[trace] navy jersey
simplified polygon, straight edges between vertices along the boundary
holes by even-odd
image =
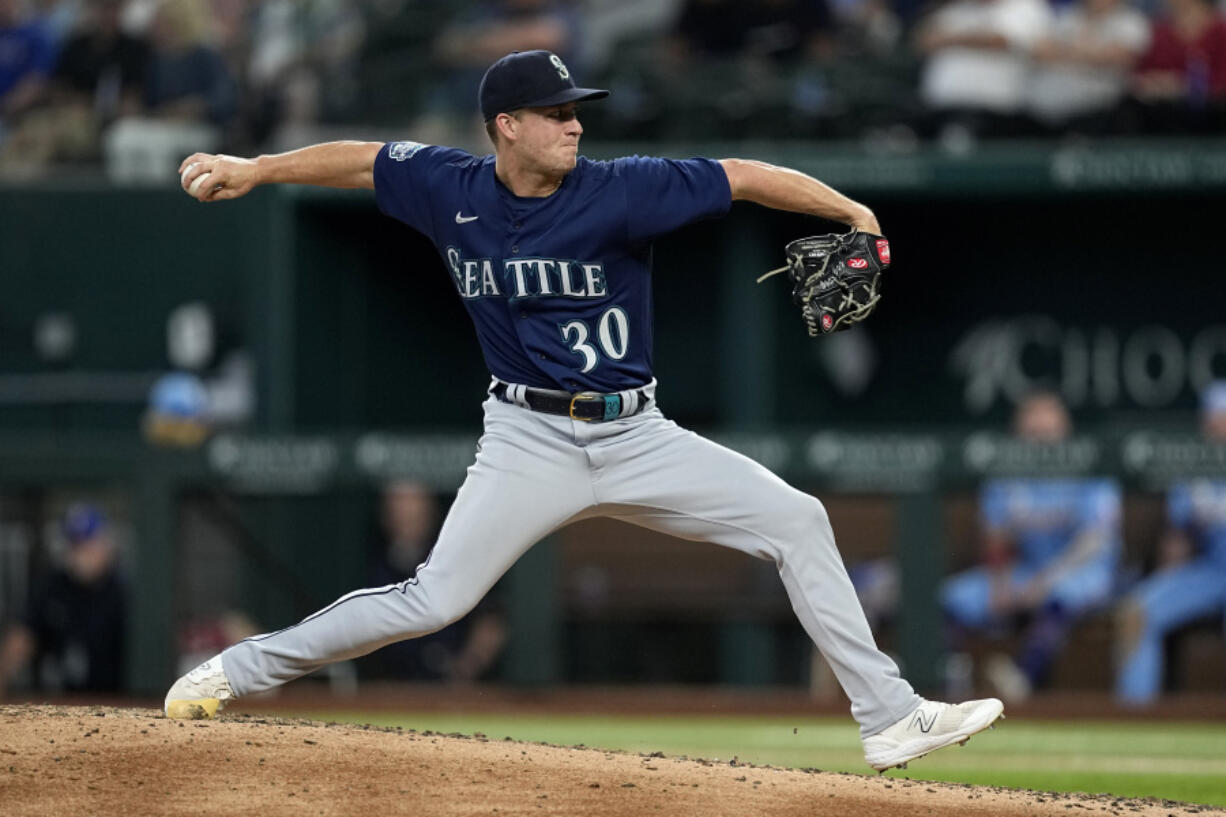
[[[373,172],[379,209],[425,234],[437,248],[472,319],[490,372],[505,382],[568,391],[616,392],[645,385],[652,379],[651,241],[695,220],[726,214],[732,199],[727,177],[720,163],[708,159],[674,160],[634,157],[599,163],[581,157],[555,193],[545,198],[517,197],[496,178],[494,156],[476,157],[461,150],[395,141],[379,151]]]

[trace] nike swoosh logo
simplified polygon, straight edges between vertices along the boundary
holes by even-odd
[[[478,220],[479,216],[475,216],[467,217],[462,216],[462,211],[457,211],[455,218],[456,224],[463,224]]]

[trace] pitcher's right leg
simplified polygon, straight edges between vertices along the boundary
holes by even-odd
[[[212,661],[180,679],[166,699],[168,715],[173,702],[186,700],[184,717],[211,717],[219,706],[204,714],[190,704],[194,696],[224,703],[225,699],[267,690],[326,665],[360,656],[395,641],[426,635],[440,629],[467,613],[530,546],[593,503],[590,478],[584,452],[556,433],[558,428],[523,408],[486,401],[486,430],[476,459],[447,516],[435,546],[414,578],[391,585],[354,591],[291,627],[238,642]]]

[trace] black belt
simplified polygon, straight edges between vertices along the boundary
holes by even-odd
[[[621,393],[605,394],[594,392],[584,392],[573,394],[561,393],[529,387],[523,389],[523,397],[529,408],[535,411],[568,417],[587,422],[602,422],[629,415],[623,415],[624,403]],[[498,380],[489,391],[502,402],[515,402],[507,398],[508,384]],[[636,414],[645,408],[649,400],[641,388],[635,392],[638,399],[634,411],[630,414]]]

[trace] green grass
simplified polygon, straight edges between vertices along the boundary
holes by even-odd
[[[889,773],[893,776],[1065,792],[1082,791],[1133,797],[1152,797],[1226,806],[1226,723],[1021,722],[1005,720],[998,729],[975,737],[965,748],[950,747],[914,763],[908,770]],[[305,717],[444,732],[483,733],[494,740],[506,737],[564,745],[582,744],[592,747],[726,760],[736,757],[743,762],[871,774],[864,763],[857,730],[850,719],[756,717],[628,716],[465,714],[372,714],[353,711],[303,713]]]

